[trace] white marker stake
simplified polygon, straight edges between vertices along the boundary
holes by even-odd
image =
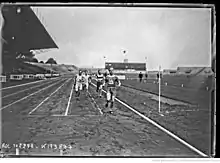
[[[161,86],[160,73],[161,66],[159,66],[159,114],[160,112],[160,96],[161,92],[160,87]]]
[[[16,155],[19,155],[19,148],[16,148]]]
[[[63,151],[64,150],[60,149],[60,156],[63,156]]]

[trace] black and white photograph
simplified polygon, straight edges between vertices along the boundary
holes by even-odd
[[[210,158],[215,157],[216,127],[215,83],[216,75],[216,33],[215,10],[214,5],[168,5],[128,4],[107,4],[41,3],[26,4],[5,3],[1,5],[0,23],[1,29],[1,58],[0,77],[1,81],[0,96],[0,151],[2,157],[64,157],[113,158],[118,157],[129,158],[133,157],[156,158]]]

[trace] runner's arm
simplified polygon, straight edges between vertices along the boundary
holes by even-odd
[[[121,82],[120,81],[117,76],[115,80],[117,84],[117,86],[121,86]]]
[[[74,76],[74,85],[76,85],[76,82],[77,76],[78,75]]]

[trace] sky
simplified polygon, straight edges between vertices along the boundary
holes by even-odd
[[[149,70],[158,69],[159,65],[164,69],[174,69],[180,66],[210,66],[211,56],[210,52],[211,48],[211,15],[210,9],[204,8],[197,9],[189,8],[152,8],[100,7],[34,7],[33,9],[49,33],[58,45],[59,49],[51,49],[50,51],[36,55],[37,59],[45,61],[52,56],[59,64],[73,64],[80,67],[103,67],[105,61],[112,62],[122,62],[125,57],[130,62],[146,62]],[[123,56],[123,50],[127,51]]]

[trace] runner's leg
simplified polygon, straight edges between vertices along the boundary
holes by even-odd
[[[102,87],[104,86],[100,85],[99,92],[99,97],[102,97]]]
[[[111,91],[111,108],[113,108],[116,95],[116,88],[112,88]]]
[[[88,93],[89,84],[87,81],[86,86],[86,90]]]
[[[76,83],[75,86],[76,97],[80,96],[79,95],[79,83]]]
[[[106,107],[108,107],[108,103],[109,103],[111,99],[111,95],[110,88],[107,88],[107,94],[106,92],[107,98]]]
[[[97,80],[97,85],[96,90],[97,94],[99,90],[99,82]]]

